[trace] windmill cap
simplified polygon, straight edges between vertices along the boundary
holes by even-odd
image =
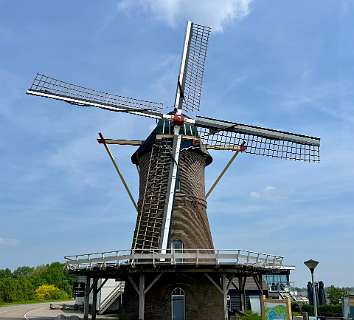
[[[137,165],[141,156],[147,153],[151,152],[153,146],[155,142],[158,135],[174,135],[174,126],[172,122],[163,118],[162,120],[159,120],[156,127],[142,144],[131,157],[132,163]],[[184,136],[191,137],[195,137],[195,139],[182,139],[181,146],[181,150],[189,149],[200,153],[205,156],[206,160],[206,165],[208,165],[212,162],[212,158],[206,148],[201,144],[195,144],[195,141],[199,139],[199,135],[196,127],[193,125],[185,123],[182,127],[181,125],[180,133]]]

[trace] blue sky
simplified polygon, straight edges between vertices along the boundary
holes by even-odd
[[[278,1],[245,0],[195,1],[178,0],[68,1],[18,1],[0,0],[0,123],[1,127],[0,152],[0,268],[39,264],[63,259],[64,255],[95,251],[130,248],[136,214],[101,145],[96,144],[97,132],[102,131],[106,137],[144,139],[154,125],[153,121],[132,116],[76,107],[53,101],[24,95],[35,73],[40,72],[65,80],[123,95],[163,102],[168,110],[173,102],[186,19],[212,26],[214,31],[210,39],[200,115],[313,135],[321,137],[321,164],[312,164],[243,155],[236,160],[225,178],[210,198],[208,212],[216,248],[240,248],[284,255],[288,264],[297,266],[292,278],[297,286],[304,286],[310,277],[302,262],[312,257],[320,261],[317,276],[328,285],[354,285],[354,165],[354,30],[353,26],[354,2],[350,0]],[[137,196],[137,172],[129,160],[134,148],[118,147],[113,149],[133,191]],[[231,155],[227,152],[213,152],[214,162],[207,170],[208,187]]]

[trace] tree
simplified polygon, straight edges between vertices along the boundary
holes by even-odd
[[[11,277],[12,277],[12,273],[10,269],[6,268],[8,269],[0,269],[0,278]]]
[[[17,277],[26,277],[30,276],[33,272],[34,268],[26,266],[21,266],[23,267],[18,267],[13,273],[14,276]]]
[[[339,304],[342,297],[343,297],[349,294],[347,290],[343,288],[339,288],[335,287],[333,285],[327,289],[327,295],[330,301],[330,304]]]
[[[53,300],[58,299],[66,299],[72,295],[72,287],[75,277],[66,272],[64,264],[57,262],[55,262],[50,264],[34,267],[23,266],[18,268],[13,272],[8,269],[0,269],[0,302],[23,302],[35,299],[49,299]],[[36,290],[43,285],[51,285],[57,289],[49,288],[44,287],[37,291]]]

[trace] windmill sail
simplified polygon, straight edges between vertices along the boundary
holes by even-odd
[[[188,21],[186,31],[177,87],[176,92],[175,105],[177,117],[181,115],[182,111],[194,111],[199,110],[201,92],[204,68],[208,41],[210,32],[210,28],[199,25]],[[173,160],[170,165],[165,206],[161,231],[162,235],[160,243],[160,248],[166,250],[168,246],[169,235],[174,201],[180,150],[182,140],[182,136],[180,132],[180,124],[175,122],[171,156]]]
[[[320,138],[313,137],[254,126],[246,125],[197,116],[195,122],[198,127],[199,135],[203,143],[207,145],[220,147],[224,150],[234,150],[236,146],[240,146],[243,142],[246,147],[245,153],[268,156],[277,158],[297,160],[312,162],[320,162],[320,156],[319,152],[320,144]]]
[[[27,94],[45,97],[63,101],[75,105],[86,107],[95,107],[111,111],[120,112],[124,112],[156,118],[162,118],[163,103],[160,103],[126,97],[92,89],[90,89],[77,85],[66,82],[41,74],[37,74],[33,81],[31,87],[27,90]]]
[[[172,139],[162,139],[158,141],[156,139],[148,158],[141,158],[141,166],[149,168],[146,170],[140,170],[148,172],[146,176],[142,178],[141,184],[144,189],[139,191],[142,195],[142,200],[139,201],[138,208],[138,214],[133,241],[132,249],[136,250],[143,249],[158,249],[161,239],[161,231],[164,215],[164,210],[168,185],[168,179],[171,160],[171,151]]]
[[[182,90],[182,98],[179,105],[176,105],[177,108],[181,107],[185,112],[192,112],[199,111],[203,78],[204,72],[204,68],[207,52],[209,36],[211,31],[210,27],[200,25],[193,23],[191,23],[190,33],[186,32],[187,47],[183,81],[179,80],[179,85],[177,90]]]

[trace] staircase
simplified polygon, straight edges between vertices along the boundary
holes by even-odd
[[[291,301],[296,301],[296,296],[295,296],[289,291],[279,291],[279,295],[281,299],[285,299],[290,298]]]
[[[105,313],[113,303],[115,303],[124,292],[125,282],[123,281],[121,281],[117,283],[117,285],[109,294],[100,304],[99,310],[98,313],[99,314],[101,315]]]

